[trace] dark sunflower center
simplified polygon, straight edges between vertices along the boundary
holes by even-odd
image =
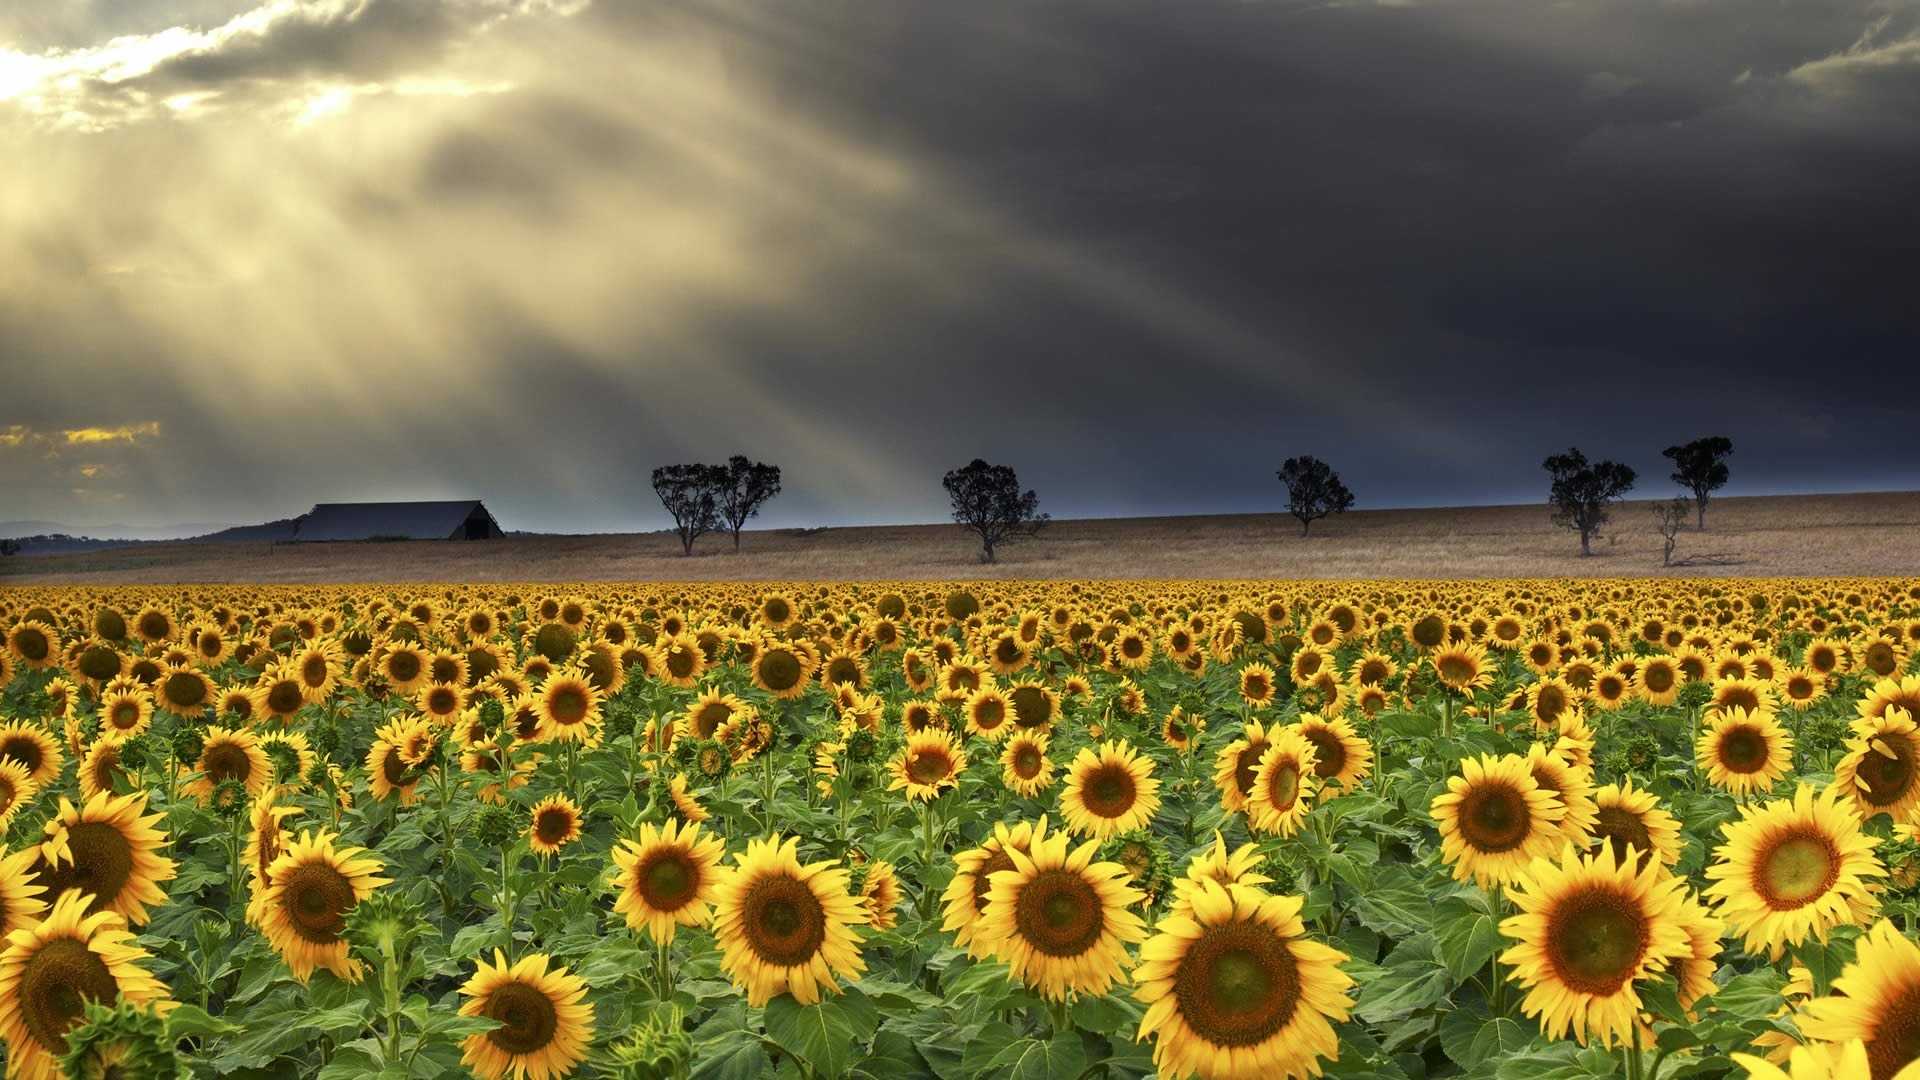
[[[1022,728],[1033,728],[1042,726],[1050,721],[1052,706],[1045,692],[1038,686],[1022,686],[1015,689],[1010,696],[1014,707],[1015,720]]]
[[[1915,782],[1914,755],[1912,743],[1905,736],[1882,734],[1871,739],[1869,748],[1856,770],[1856,775],[1869,789],[1865,794],[1868,804],[1878,807],[1890,806],[1902,801]],[[1879,747],[1884,747],[1891,755],[1881,753]]]
[[[1315,772],[1317,777],[1328,778],[1338,775],[1344,767],[1347,755],[1343,743],[1333,732],[1322,729],[1309,729],[1304,733],[1316,752]]]
[[[79,665],[81,673],[91,679],[98,681],[104,681],[119,673],[121,666],[120,658],[112,649],[101,646],[94,646],[85,650],[81,655]]]
[[[325,684],[328,678],[328,664],[324,656],[309,656],[304,662],[302,668],[302,679],[308,687],[317,688]]]
[[[549,709],[556,723],[567,725],[579,723],[585,718],[588,710],[588,699],[586,694],[576,687],[569,685],[557,688],[549,700]]]
[[[1121,816],[1133,807],[1136,800],[1136,784],[1130,772],[1124,766],[1103,765],[1090,775],[1082,787],[1082,800],[1088,811],[1097,816],[1109,818]]]
[[[1258,700],[1266,697],[1269,691],[1267,679],[1258,673],[1249,675],[1244,679],[1243,692],[1250,699]]]
[[[25,628],[16,632],[13,644],[21,656],[29,662],[37,662],[45,659],[50,651],[50,644],[45,634],[37,629]]]
[[[808,963],[818,955],[826,936],[826,916],[822,905],[805,883],[784,874],[773,874],[762,877],[749,888],[743,902],[741,924],[749,946],[768,964],[789,967]]]
[[[1644,867],[1651,854],[1653,845],[1650,833],[1645,824],[1636,814],[1619,807],[1606,807],[1599,810],[1593,832],[1596,840],[1607,843],[1616,861],[1623,860],[1629,845],[1639,852],[1639,866]]]
[[[557,1009],[553,1001],[538,987],[518,982],[510,982],[494,989],[488,996],[483,1012],[490,1018],[500,1021],[503,1026],[487,1032],[487,1038],[501,1049],[512,1055],[532,1054],[547,1046],[556,1035],[559,1024]]]
[[[697,736],[702,739],[712,738],[714,731],[732,715],[731,707],[722,702],[712,702],[700,708],[694,718],[694,725]]]
[[[125,836],[114,826],[103,822],[81,822],[68,827],[68,845],[73,859],[53,868],[43,860],[36,863],[37,880],[48,887],[46,898],[54,898],[71,889],[95,896],[87,911],[91,914],[110,907],[119,896],[134,870],[134,853]]]
[[[1235,782],[1242,796],[1251,794],[1256,778],[1259,763],[1269,745],[1265,740],[1253,741],[1237,755],[1235,769]]]
[[[793,688],[801,679],[802,667],[797,657],[787,650],[778,649],[767,652],[761,659],[759,670],[762,682],[773,691],[778,692]]]
[[[535,822],[535,830],[540,839],[549,845],[558,843],[571,832],[574,820],[572,815],[562,808],[548,808],[539,814]]]
[[[299,937],[315,945],[331,945],[338,941],[345,927],[345,915],[357,904],[351,882],[334,868],[323,863],[307,863],[293,870],[283,882],[281,904],[289,926]]]
[[[167,699],[175,705],[185,708],[189,708],[203,704],[207,695],[206,685],[201,679],[190,673],[182,672],[170,676],[164,685],[163,692]]]
[[[1536,700],[1535,713],[1540,719],[1550,721],[1560,716],[1565,709],[1566,701],[1564,694],[1555,687],[1543,687]]]
[[[1724,732],[1719,747],[1721,765],[1730,772],[1745,774],[1759,771],[1767,764],[1769,757],[1769,746],[1766,738],[1757,728],[1745,726],[1731,728]]]
[[[149,639],[160,640],[171,635],[172,628],[170,622],[165,615],[156,612],[146,614],[141,617],[138,624],[141,634]]]
[[[932,784],[946,779],[951,771],[951,762],[942,751],[935,750],[930,752],[914,753],[910,759],[908,769],[911,778],[921,784]]]
[[[1286,1027],[1303,997],[1298,964],[1284,940],[1268,926],[1247,922],[1231,922],[1204,928],[1202,936],[1191,945],[1176,974],[1174,989],[1181,1016],[1197,1035],[1217,1047],[1239,1047],[1259,1044]]]
[[[1437,666],[1437,671],[1443,681],[1453,684],[1460,684],[1469,680],[1473,674],[1472,665],[1464,658],[1449,656],[1441,659]]]
[[[1016,773],[1024,779],[1032,779],[1040,773],[1041,769],[1042,757],[1038,749],[1030,744],[1019,748],[1016,752],[1014,758],[1014,765]]]
[[[1362,663],[1360,668],[1358,681],[1364,685],[1372,685],[1384,681],[1387,675],[1386,665],[1378,661],[1370,660]]]
[[[1674,671],[1666,665],[1650,665],[1643,674],[1643,683],[1648,689],[1656,693],[1663,693],[1672,688],[1674,681]]]
[[[1761,704],[1757,693],[1748,687],[1730,687],[1722,692],[1717,703],[1722,709],[1741,708],[1750,712],[1759,710]]]
[[[665,666],[669,674],[675,678],[689,678],[695,670],[695,660],[692,650],[684,648],[678,648],[671,651],[666,658]]]
[[[1005,721],[1005,704],[997,698],[987,698],[977,703],[973,714],[976,725],[982,729],[990,731],[998,728]]]
[[[1040,871],[1022,887],[1016,904],[1015,919],[1018,932],[1037,951],[1052,957],[1076,957],[1085,954],[1100,938],[1104,929],[1104,917],[1098,893],[1081,875],[1061,868]]]
[[[1530,809],[1523,793],[1508,784],[1490,782],[1477,785],[1468,792],[1460,805],[1459,824],[1463,839],[1480,852],[1494,854],[1510,851],[1522,845],[1529,836],[1532,824]]]
[[[457,710],[460,699],[457,691],[448,687],[443,687],[431,691],[428,698],[428,711],[432,714],[438,716],[446,716]]]
[[[399,652],[389,656],[387,663],[387,670],[390,679],[396,682],[405,683],[411,682],[418,677],[422,669],[422,660],[417,654],[410,652]]]
[[[44,943],[25,964],[20,974],[17,995],[25,1025],[37,1043],[57,1055],[67,1051],[67,1032],[82,1021],[86,1001],[113,1003],[119,995],[119,986],[105,962],[82,942],[72,938],[60,938]]]
[[[229,779],[245,781],[251,776],[251,762],[244,749],[236,743],[224,742],[209,746],[203,751],[202,768],[208,780],[214,783]]]
[[[1429,616],[1418,621],[1413,628],[1412,635],[1416,643],[1427,648],[1436,647],[1445,637],[1445,623],[1437,617]]]
[[[1825,895],[1838,878],[1841,862],[1839,855],[1830,839],[1810,830],[1796,830],[1781,837],[1756,860],[1752,886],[1772,910],[1795,910]]]
[[[1898,658],[1893,648],[1884,642],[1875,642],[1867,648],[1863,660],[1864,666],[1880,677],[1888,677],[1896,671]]]
[[[278,714],[289,714],[298,710],[304,700],[298,683],[290,680],[281,680],[274,683],[268,693],[266,705],[269,711]]]
[[[1294,761],[1286,761],[1276,765],[1272,772],[1268,792],[1269,799],[1276,809],[1284,811],[1290,809],[1298,799],[1300,783],[1300,772]]]
[[[1882,1005],[1874,1034],[1866,1043],[1872,1080],[1890,1080],[1909,1063],[1920,1059],[1920,983],[1909,983],[1902,993]]]
[[[27,769],[30,774],[37,773],[44,761],[44,757],[41,746],[36,740],[22,736],[15,736],[0,742],[0,756],[18,762]]]
[[[650,908],[673,913],[695,898],[700,884],[699,868],[682,851],[670,849],[659,851],[650,856],[639,868],[638,878],[642,897]]]
[[[1564,898],[1548,916],[1546,951],[1558,977],[1575,991],[1605,996],[1615,993],[1632,975],[1651,940],[1650,924],[1629,898],[1609,889],[1593,889]]]
[[[381,760],[382,774],[387,783],[397,787],[404,786],[412,780],[407,766],[400,756],[399,747],[389,747]]]

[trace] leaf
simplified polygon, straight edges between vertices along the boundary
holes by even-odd
[[[366,1077],[378,1074],[384,1062],[370,1050],[356,1046],[346,1046],[336,1050],[326,1066],[318,1072],[316,1080],[362,1080]]]
[[[987,1072],[992,1075],[1019,1080],[1075,1080],[1087,1064],[1084,1044],[1078,1033],[1064,1030],[1045,1042],[1035,1039],[1022,1039],[1004,1047],[987,1062]]]
[[[1406,940],[1390,954],[1381,973],[1363,985],[1354,1012],[1366,1020],[1377,1024],[1398,1018],[1443,1000],[1452,986],[1452,979],[1437,957],[1432,934],[1422,934]]]
[[[167,1033],[175,1039],[197,1036],[228,1034],[245,1030],[241,1026],[211,1015],[196,1006],[181,1003],[167,1015]]]
[[[788,993],[768,1001],[764,1017],[768,1035],[782,1046],[807,1062],[815,1072],[825,1076],[842,1076],[853,1061],[855,1034],[854,1027],[844,1008],[837,1002],[825,1000],[811,1006],[802,1006]]]
[[[755,1080],[771,1070],[765,1049],[757,1036],[744,1030],[733,1030],[710,1042],[697,1042],[692,1055],[692,1076],[698,1080]]]
[[[877,1033],[870,1055],[854,1067],[853,1075],[870,1077],[874,1080],[916,1080],[933,1077],[933,1073],[911,1039],[900,1031],[884,1030]]]
[[[1839,976],[1846,963],[1853,958],[1853,942],[1836,934],[1825,943],[1810,939],[1790,948],[1793,955],[1812,974],[1815,996],[1823,996],[1829,993],[1833,979]]]
[[[1095,997],[1082,997],[1073,1004],[1071,1014],[1074,1027],[1079,1030],[1110,1036],[1123,1042],[1131,1038],[1145,1010],[1117,987],[1106,995]]]
[[[1363,925],[1387,935],[1401,937],[1418,933],[1431,927],[1436,914],[1428,892],[1405,867],[1395,866],[1375,876],[1369,886],[1353,898],[1352,911]]]
[[[1515,1021],[1502,1017],[1487,1019],[1473,1011],[1459,1009],[1448,1012],[1437,1033],[1446,1055],[1464,1069],[1470,1070],[1494,1057],[1503,1057],[1517,1052],[1532,1042],[1533,1035]]]
[[[286,1019],[289,1024],[309,1027],[328,1033],[346,1030],[357,1030],[367,1022],[371,1011],[366,999],[356,999],[332,1008],[308,1010]]]
[[[1019,1039],[1019,1033],[1005,1022],[994,1022],[985,1025],[967,1039],[962,1062],[962,1074],[969,1077],[990,1075],[989,1063],[997,1053]]]
[[[1501,944],[1494,915],[1463,898],[1456,896],[1443,899],[1434,909],[1434,930],[1441,957],[1450,975],[1457,981],[1463,981],[1485,968]]]

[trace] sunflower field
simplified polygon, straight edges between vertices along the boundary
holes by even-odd
[[[809,583],[37,588],[0,590],[0,1036],[8,1077],[872,1077],[1308,1077],[1513,1080],[1920,1077],[1920,673],[1920,580]]]

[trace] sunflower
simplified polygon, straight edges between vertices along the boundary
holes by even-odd
[[[1318,787],[1316,749],[1298,727],[1268,729],[1273,738],[1263,754],[1244,808],[1250,829],[1285,836],[1292,836],[1305,821]]]
[[[1881,717],[1855,720],[1852,730],[1855,736],[1846,743],[1848,753],[1835,765],[1834,784],[1852,796],[1864,820],[1886,813],[1896,823],[1908,821],[1920,801],[1920,777],[1916,777],[1916,764],[1920,762],[1920,728],[1907,710],[1890,705]],[[0,743],[0,753],[4,753],[4,743]]]
[[[556,854],[567,845],[579,839],[582,834],[583,816],[579,807],[564,792],[548,796],[531,809],[527,835],[530,851],[543,856]]]
[[[1563,758],[1573,767],[1591,772],[1593,765],[1592,753],[1596,740],[1595,734],[1584,718],[1576,715],[1564,719],[1551,750]]]
[[[23,763],[10,759],[0,758],[0,835],[3,835],[20,808],[33,802],[40,788]]]
[[[723,693],[718,687],[710,687],[691,704],[681,718],[681,730],[699,739],[711,739],[715,737],[715,732],[738,713],[749,707],[746,702],[732,694]]]
[[[404,758],[405,748],[427,734],[429,730],[424,721],[416,716],[400,716],[378,729],[363,764],[369,776],[370,793],[376,801],[382,801],[397,792],[401,806],[410,805],[420,797],[417,788],[425,773],[410,766]]]
[[[121,743],[111,740],[99,740],[86,751],[77,770],[77,779],[82,799],[90,799],[101,793],[115,794],[120,785],[133,786],[133,777],[120,764]],[[0,830],[4,830],[9,815],[6,809],[0,809]],[[7,766],[18,767],[15,763],[0,763],[0,772]]]
[[[1725,712],[1737,708],[1752,713],[1763,713],[1771,715],[1777,707],[1777,697],[1773,684],[1769,681],[1747,678],[1727,678],[1714,681],[1711,690],[1711,696],[1706,706],[1707,713]]]
[[[57,739],[36,726],[19,721],[0,725],[0,760],[11,760],[25,767],[36,785],[44,787],[59,776],[62,770],[63,756]]]
[[[1550,751],[1543,744],[1535,743],[1529,749],[1526,759],[1527,766],[1537,785],[1560,801],[1565,812],[1559,823],[1559,835],[1554,844],[1555,848],[1568,841],[1584,846],[1597,819],[1598,808],[1594,798],[1595,790],[1589,770],[1572,766],[1558,751]]]
[[[1797,711],[1807,711],[1826,693],[1825,678],[1807,669],[1795,667],[1781,672],[1776,680],[1777,690],[1787,707]]]
[[[1493,667],[1484,649],[1476,645],[1460,643],[1437,649],[1428,658],[1435,675],[1441,683],[1453,692],[1468,694],[1491,685],[1493,678]]]
[[[268,871],[286,847],[291,835],[280,824],[285,820],[303,813],[299,806],[276,804],[276,793],[268,792],[254,802],[249,812],[250,830],[243,857],[249,870],[252,897],[246,912],[247,923],[258,927],[261,901],[270,882]]]
[[[535,704],[542,723],[536,737],[539,741],[580,742],[590,749],[600,744],[601,711],[601,695],[587,679],[570,671],[556,671],[541,687]]]
[[[431,722],[442,725],[451,725],[467,704],[465,691],[460,685],[446,682],[435,682],[423,686],[414,694],[414,707]]]
[[[1222,834],[1215,829],[1213,845],[1190,858],[1185,876],[1175,879],[1173,884],[1174,898],[1169,910],[1169,917],[1192,915],[1190,894],[1203,883],[1210,882],[1223,886],[1257,886],[1270,883],[1272,879],[1254,870],[1264,861],[1258,844],[1248,843],[1228,852]]]
[[[1302,713],[1296,729],[1313,745],[1315,752],[1315,771],[1321,799],[1355,789],[1371,774],[1374,756],[1371,744],[1359,735],[1348,721],[1338,718],[1326,718],[1310,713]]]
[[[484,1080],[508,1078],[542,1080],[567,1076],[585,1060],[594,1030],[594,1006],[584,1001],[588,985],[563,966],[552,966],[547,954],[533,953],[510,965],[498,948],[493,965],[479,957],[474,975],[460,988],[465,1000],[458,1014],[497,1020],[502,1026],[463,1039],[461,1062]]]
[[[1128,871],[1118,863],[1093,861],[1099,842],[1092,839],[1069,851],[1069,837],[1061,831],[1035,839],[1028,851],[1008,850],[1014,866],[991,874],[982,932],[996,943],[996,951],[1018,977],[1051,1000],[1064,1000],[1069,991],[1096,996],[1104,994],[1116,981],[1124,981],[1129,958],[1125,945],[1146,939],[1145,923],[1129,909],[1144,898],[1143,892],[1127,884]]]
[[[1795,1022],[1803,1035],[1812,1043],[1835,1045],[1860,1040],[1865,1046],[1871,1080],[1906,1080],[1903,1070],[1920,1058],[1920,946],[1901,932],[1891,921],[1882,919],[1857,942],[1855,955],[1833,982],[1833,994],[1811,1000]]]
[[[896,909],[901,897],[900,885],[893,863],[882,860],[867,864],[858,895],[866,913],[866,925],[878,931],[890,930],[897,925]]]
[[[1239,692],[1244,701],[1253,709],[1263,709],[1272,703],[1277,693],[1274,670],[1269,666],[1255,662],[1245,666],[1239,673]]]
[[[156,682],[156,704],[162,709],[182,717],[196,717],[205,711],[214,701],[216,689],[210,678],[197,668],[170,666],[164,668]]]
[[[0,959],[0,1034],[7,1046],[7,1076],[32,1080],[50,1080],[61,1075],[59,1060],[68,1050],[67,1032],[83,1023],[88,1003],[149,1005],[162,1014],[172,1007],[166,986],[140,964],[152,957],[137,944],[121,916],[109,911],[89,912],[87,895],[72,892],[57,899],[43,921],[12,930]]]
[[[7,855],[0,847],[0,941],[4,941],[13,930],[39,921],[47,906],[42,896],[46,889],[36,881],[31,868],[38,855],[36,848],[29,847]]]
[[[1792,1042],[1791,1037],[1780,1034],[1788,1042],[1788,1051],[1773,1062],[1750,1054],[1734,1053],[1729,1056],[1746,1069],[1749,1080],[1880,1080],[1866,1044],[1857,1039],[1839,1043],[1816,1043],[1804,1045]],[[1890,1075],[1895,1080],[1920,1080],[1920,1069],[1911,1064]],[[1785,1061],[1789,1067],[1785,1070],[1780,1068],[1776,1061]]]
[[[955,933],[954,947],[966,949],[970,958],[991,955],[997,942],[986,934],[984,921],[992,874],[1015,867],[1010,850],[1029,851],[1035,838],[1044,838],[1048,828],[1047,818],[1043,815],[1036,823],[1020,822],[1010,826],[1003,822],[995,823],[993,833],[979,846],[955,855],[955,872],[942,894],[943,930]]]
[[[291,659],[290,665],[300,682],[304,700],[310,704],[321,704],[340,684],[343,660],[338,646],[328,643],[310,645]]]
[[[946,789],[957,786],[959,774],[966,768],[967,760],[956,741],[944,731],[933,729],[908,736],[898,756],[893,759],[890,768],[894,778],[887,790],[905,790],[908,801],[933,799]]]
[[[1593,843],[1609,845],[1615,858],[1624,858],[1627,848],[1636,849],[1641,866],[1655,857],[1664,868],[1678,863],[1681,854],[1680,823],[1660,805],[1658,797],[1651,792],[1633,787],[1632,778],[1628,777],[1620,784],[1608,784],[1596,793],[1597,819],[1592,829]]]
[[[1012,706],[1014,723],[1019,728],[1025,730],[1045,729],[1060,715],[1061,703],[1059,695],[1051,688],[1037,682],[1020,682],[1007,687],[1004,691]]]
[[[1526,690],[1525,709],[1533,726],[1542,730],[1554,730],[1567,713],[1576,707],[1580,694],[1560,676],[1549,675],[1530,685]]]
[[[1107,742],[1098,747],[1083,747],[1069,767],[1061,799],[1061,810],[1069,828],[1076,833],[1104,841],[1116,833],[1148,827],[1159,806],[1160,781],[1152,777],[1152,763],[1124,740]]]
[[[1899,678],[1885,678],[1877,680],[1857,704],[1858,719],[1863,720],[1876,720],[1884,717],[1889,707],[1897,707],[1905,710],[1911,715],[1920,715],[1920,674]]]
[[[965,700],[964,709],[966,717],[965,730],[969,733],[994,741],[1004,738],[1013,725],[1008,724],[1013,714],[1012,703],[1006,694],[991,686],[984,686],[972,692]]]
[[[1713,785],[1739,796],[1768,792],[1791,771],[1794,741],[1768,711],[1754,712],[1735,706],[1726,710],[1705,714],[1705,729],[1696,739],[1696,761]]]
[[[663,637],[657,640],[653,647],[659,660],[659,673],[661,680],[674,687],[687,688],[694,686],[707,669],[706,655],[690,633]]]
[[[710,819],[711,815],[687,789],[685,775],[677,774],[672,777],[669,786],[669,794],[673,807],[673,811],[684,821],[691,824],[703,822]]]
[[[1692,1010],[1695,1004],[1719,989],[1714,977],[1718,968],[1725,925],[1719,920],[1711,917],[1705,907],[1690,894],[1683,898],[1679,921],[1687,935],[1689,952],[1671,968],[1676,980],[1676,992],[1681,1007],[1687,1011],[1687,1019],[1697,1019]]]
[[[428,654],[417,646],[403,642],[390,645],[380,656],[377,662],[377,671],[390,685],[393,692],[405,696],[413,694],[419,687],[431,681],[432,673]]]
[[[285,722],[290,721],[306,703],[297,675],[286,665],[275,665],[262,674],[254,689],[256,697],[255,712],[263,718],[270,718]]]
[[[816,666],[812,654],[803,647],[792,643],[769,644],[751,662],[752,681],[756,687],[778,698],[787,699],[801,697],[806,691]]]
[[[378,876],[383,867],[379,860],[359,847],[333,845],[337,835],[324,830],[317,833],[303,831],[267,869],[267,885],[259,900],[259,927],[297,979],[304,984],[318,966],[345,980],[358,981],[362,965],[348,955],[348,943],[343,935],[347,914],[378,887],[392,881]]]
[[[629,928],[646,933],[659,944],[671,943],[676,926],[700,927],[708,925],[722,872],[720,865],[725,843],[718,837],[702,837],[699,824],[689,824],[683,829],[670,819],[662,829],[643,822],[638,840],[623,840],[611,851],[615,869],[609,881],[619,893],[613,910],[625,915]]]
[[[175,877],[175,863],[158,852],[167,845],[167,836],[153,827],[165,814],[141,815],[148,805],[145,792],[116,797],[102,792],[78,807],[62,795],[56,814],[43,825],[48,838],[39,846],[39,858],[34,867],[37,882],[47,887],[50,898],[73,890],[90,895],[89,912],[109,910],[133,925],[144,925],[149,919],[147,906],[165,904],[168,893],[158,884]]]
[[[226,779],[238,780],[245,785],[249,797],[256,797],[273,780],[273,770],[257,736],[247,730],[230,730],[216,725],[206,729],[203,747],[196,766],[200,777],[180,787],[181,793],[198,799],[206,806],[216,785]]]
[[[7,650],[26,668],[37,670],[49,668],[59,662],[61,654],[57,635],[53,628],[41,622],[29,619],[16,624],[9,632],[6,639]]]
[[[802,865],[797,857],[798,839],[775,836],[749,842],[746,852],[736,858],[735,869],[718,884],[714,928],[723,970],[747,995],[749,1007],[762,1007],[773,997],[786,991],[804,1006],[818,1002],[823,988],[838,993],[835,977],[857,977],[866,969],[852,927],[866,922],[862,903],[848,893],[848,872],[827,861]]]
[[[1148,1005],[1136,1038],[1154,1037],[1154,1062],[1163,1075],[1229,1078],[1302,1078],[1320,1075],[1320,1059],[1337,1059],[1340,1041],[1333,1025],[1348,1019],[1354,980],[1339,968],[1350,957],[1306,937],[1300,896],[1269,896],[1256,888],[1206,881],[1190,892],[1191,912],[1163,919],[1141,949],[1134,999]]]
[[[1528,991],[1521,1008],[1526,1016],[1537,1017],[1548,1039],[1560,1039],[1570,1031],[1583,1046],[1596,1038],[1605,1048],[1630,1039],[1642,1004],[1634,983],[1689,958],[1692,949],[1683,920],[1686,884],[1653,865],[1636,872],[1633,863],[1603,851],[1583,856],[1569,843],[1557,862],[1539,858],[1517,875],[1506,895],[1521,912],[1501,922],[1500,933],[1517,942],[1499,956],[1511,969],[1511,979]]]
[[[1742,807],[1740,820],[1721,826],[1725,840],[1705,874],[1714,882],[1702,894],[1717,902],[1717,913],[1744,934],[1747,952],[1757,954],[1764,944],[1777,960],[1786,945],[1800,945],[1810,934],[1823,942],[1832,926],[1862,924],[1877,907],[1876,885],[1864,879],[1885,877],[1886,871],[1874,852],[1879,840],[1862,832],[1860,820],[1842,792],[1830,785],[1816,798],[1812,784],[1800,784],[1793,798]]]
[[[1430,810],[1440,834],[1442,856],[1452,868],[1456,881],[1472,878],[1484,888],[1513,883],[1532,860],[1548,855],[1564,838],[1562,824],[1567,809],[1553,791],[1537,783],[1528,759],[1511,754],[1496,758],[1489,754],[1462,760],[1461,773],[1448,779],[1448,791],[1435,797]]]
[[[1635,672],[1633,690],[1644,701],[1653,706],[1667,706],[1677,700],[1681,687],[1686,679],[1675,660],[1666,656],[1651,656],[1646,658]]]
[[[1260,762],[1270,743],[1267,730],[1259,721],[1249,721],[1243,727],[1241,737],[1221,749],[1216,758],[1214,780],[1221,797],[1222,808],[1229,813],[1243,810],[1252,791]]]
[[[1003,781],[1010,790],[1030,799],[1053,785],[1055,767],[1048,755],[1051,739],[1042,731],[1021,731],[1011,736],[1001,757]]]

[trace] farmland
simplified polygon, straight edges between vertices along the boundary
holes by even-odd
[[[1284,579],[1886,575],[1911,572],[1920,562],[1920,492],[1716,498],[1707,532],[1682,532],[1676,556],[1688,565],[1662,568],[1660,540],[1643,505],[1620,505],[1610,537],[1596,544],[1592,558],[1579,558],[1577,539],[1549,525],[1546,505],[1352,511],[1315,524],[1309,539],[1286,514],[1056,520],[1034,540],[1004,548],[993,566],[977,562],[978,544],[951,524],[748,531],[737,556],[724,537],[705,537],[690,558],[681,558],[677,540],[665,534],[523,537],[481,543],[209,544],[160,543],[81,554],[0,559],[0,582],[21,584],[246,582],[814,580],[1184,578]]]
[[[1708,1077],[1745,1074],[1734,1054],[1816,1059],[1887,1080],[1914,1057],[1920,954],[1909,935],[1919,900],[1919,579],[1674,579],[1661,580],[996,582],[30,587],[0,591],[0,788],[7,847],[0,864],[0,1027],[10,1075],[266,1076],[979,1076]]]

